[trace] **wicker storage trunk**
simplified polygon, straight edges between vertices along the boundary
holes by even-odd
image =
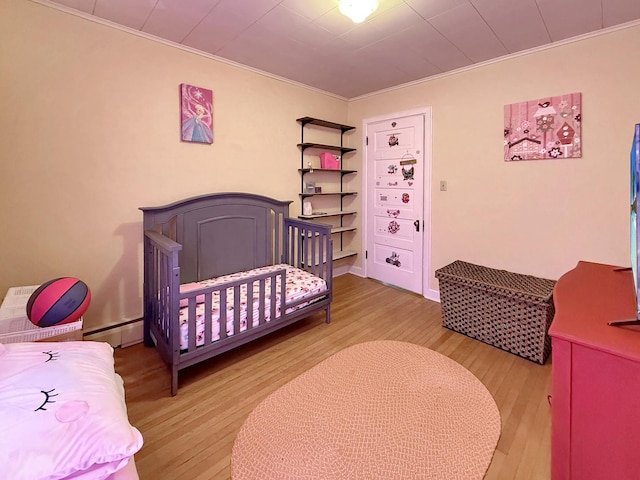
[[[443,318],[443,326],[533,361],[540,364],[544,364],[551,350],[551,341],[547,333],[555,312],[552,296],[555,281],[490,268],[464,262],[458,260],[434,272],[438,278]]]

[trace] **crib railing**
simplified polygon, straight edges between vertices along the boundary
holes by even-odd
[[[144,252],[148,257],[144,263],[144,303],[143,307],[144,315],[144,342],[145,346],[162,345],[179,345],[179,328],[172,319],[178,318],[179,310],[179,301],[172,293],[180,290],[180,271],[178,255],[182,248],[180,244],[154,231],[146,231],[144,239]],[[169,351],[159,348],[162,357],[168,362],[178,357],[180,351]]]
[[[289,218],[285,218],[284,222],[285,228],[285,236],[283,244],[283,256],[282,263],[286,263],[309,272],[327,281],[327,288],[331,296],[332,288],[333,263],[331,231],[331,226]]]
[[[242,332],[246,335],[251,330],[257,330],[269,321],[277,321],[284,313],[286,309],[286,269],[282,269],[197,289],[179,294],[181,306],[187,308],[188,345],[181,349],[182,362],[189,362],[190,354],[201,348],[206,348],[213,343],[217,344],[215,348],[220,350],[224,344],[232,342],[233,336]],[[202,320],[204,324],[204,336],[201,340],[197,338],[197,319],[196,310],[198,305],[202,305]],[[218,339],[213,339],[213,324],[219,325]],[[214,297],[219,318],[214,318]],[[227,328],[230,324],[232,333],[228,333]],[[242,323],[243,312],[245,317]]]

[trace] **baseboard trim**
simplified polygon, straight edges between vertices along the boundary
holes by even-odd
[[[125,347],[143,342],[143,324],[142,319],[137,319],[126,323],[112,326],[92,332],[85,333],[82,338],[85,340],[103,342],[109,343],[113,347]]]

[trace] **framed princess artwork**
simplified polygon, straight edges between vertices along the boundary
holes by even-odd
[[[212,116],[213,94],[211,90],[206,89],[187,84],[180,84],[181,140],[187,142],[205,143],[210,144],[213,142],[213,120]]]

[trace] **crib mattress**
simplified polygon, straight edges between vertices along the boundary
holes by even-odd
[[[191,283],[181,285],[181,293],[187,292],[217,285],[227,282],[241,280],[248,280],[253,276],[278,270],[286,269],[286,303],[298,301],[317,293],[327,290],[326,281],[310,273],[287,264],[278,264]],[[180,328],[180,346],[181,350],[187,349],[189,342],[189,318],[187,304],[187,299],[182,299],[179,318]],[[204,296],[197,296],[196,315],[196,346],[204,346]],[[212,296],[212,341],[219,340],[220,318],[219,295],[216,291]],[[227,289],[226,330],[228,336],[234,335],[234,296],[233,289]],[[243,284],[240,289],[240,332],[246,330],[248,317],[247,284]],[[259,310],[259,282],[253,282],[252,326],[258,326]],[[266,321],[271,320],[271,313],[269,307],[271,295],[270,279],[266,279],[264,313]],[[280,292],[276,292],[276,318],[280,317]],[[304,302],[286,310],[286,314],[299,309],[309,304]],[[276,285],[280,285],[280,279],[278,275]]]

